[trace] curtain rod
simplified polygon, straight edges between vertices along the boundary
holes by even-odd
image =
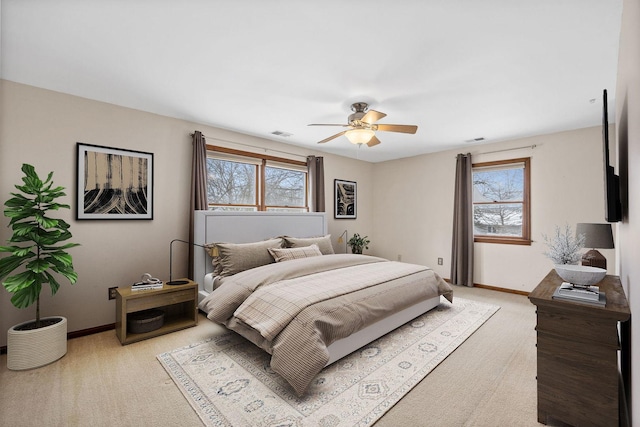
[[[533,149],[537,147],[537,145],[533,144],[535,145],[526,146],[511,148],[504,149],[487,152],[482,153],[478,153],[478,155],[490,154],[502,152],[517,150],[524,149],[528,148]]]
[[[474,154],[477,155],[483,155],[497,153],[517,150],[530,148],[528,149],[534,149],[538,146],[534,144],[533,145],[518,147],[504,149]]]
[[[219,141],[253,148],[261,150],[264,150],[265,153],[269,151],[284,154],[300,157],[306,159],[307,157],[306,155],[302,155],[295,153],[288,152],[274,149],[255,146],[254,145],[227,140],[215,137],[210,137],[203,134],[205,140],[210,139]],[[191,136],[195,135],[192,132],[190,135]]]

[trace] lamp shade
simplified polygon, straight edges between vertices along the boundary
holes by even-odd
[[[346,132],[345,135],[349,141],[353,144],[365,144],[369,142],[375,134],[374,130],[366,129],[354,129]]]
[[[578,223],[576,229],[576,235],[584,234],[585,238],[584,244],[585,248],[593,248],[610,249],[614,248],[614,242],[612,232],[611,224],[583,223]]]

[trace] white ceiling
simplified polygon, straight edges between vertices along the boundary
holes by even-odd
[[[602,89],[608,89],[611,121],[614,102],[622,0],[434,0],[368,1],[152,0],[109,1],[105,0],[1,0],[1,72],[4,79],[182,119],[373,162],[450,149],[471,149],[467,140],[483,137],[490,142],[600,125]],[[415,135],[378,132],[382,144],[372,148],[352,146],[343,136],[320,146],[316,142],[342,130],[334,127],[307,127],[308,123],[346,123],[351,102],[367,101],[371,108],[388,114],[379,123],[414,124],[420,127]],[[270,134],[277,130],[293,134],[285,138]]]

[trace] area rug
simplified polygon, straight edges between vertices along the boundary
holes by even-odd
[[[326,427],[349,426],[370,426],[395,404],[498,310],[498,306],[455,297],[453,305],[443,300],[439,306],[326,368],[317,376],[304,397],[298,398],[287,383],[269,368],[269,355],[240,336],[231,332],[191,345],[158,355],[158,359],[206,426],[231,426],[272,427],[315,426]]]

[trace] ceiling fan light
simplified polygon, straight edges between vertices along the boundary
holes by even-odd
[[[364,144],[368,143],[375,134],[374,130],[366,129],[354,129],[346,132],[345,135],[352,144]]]

